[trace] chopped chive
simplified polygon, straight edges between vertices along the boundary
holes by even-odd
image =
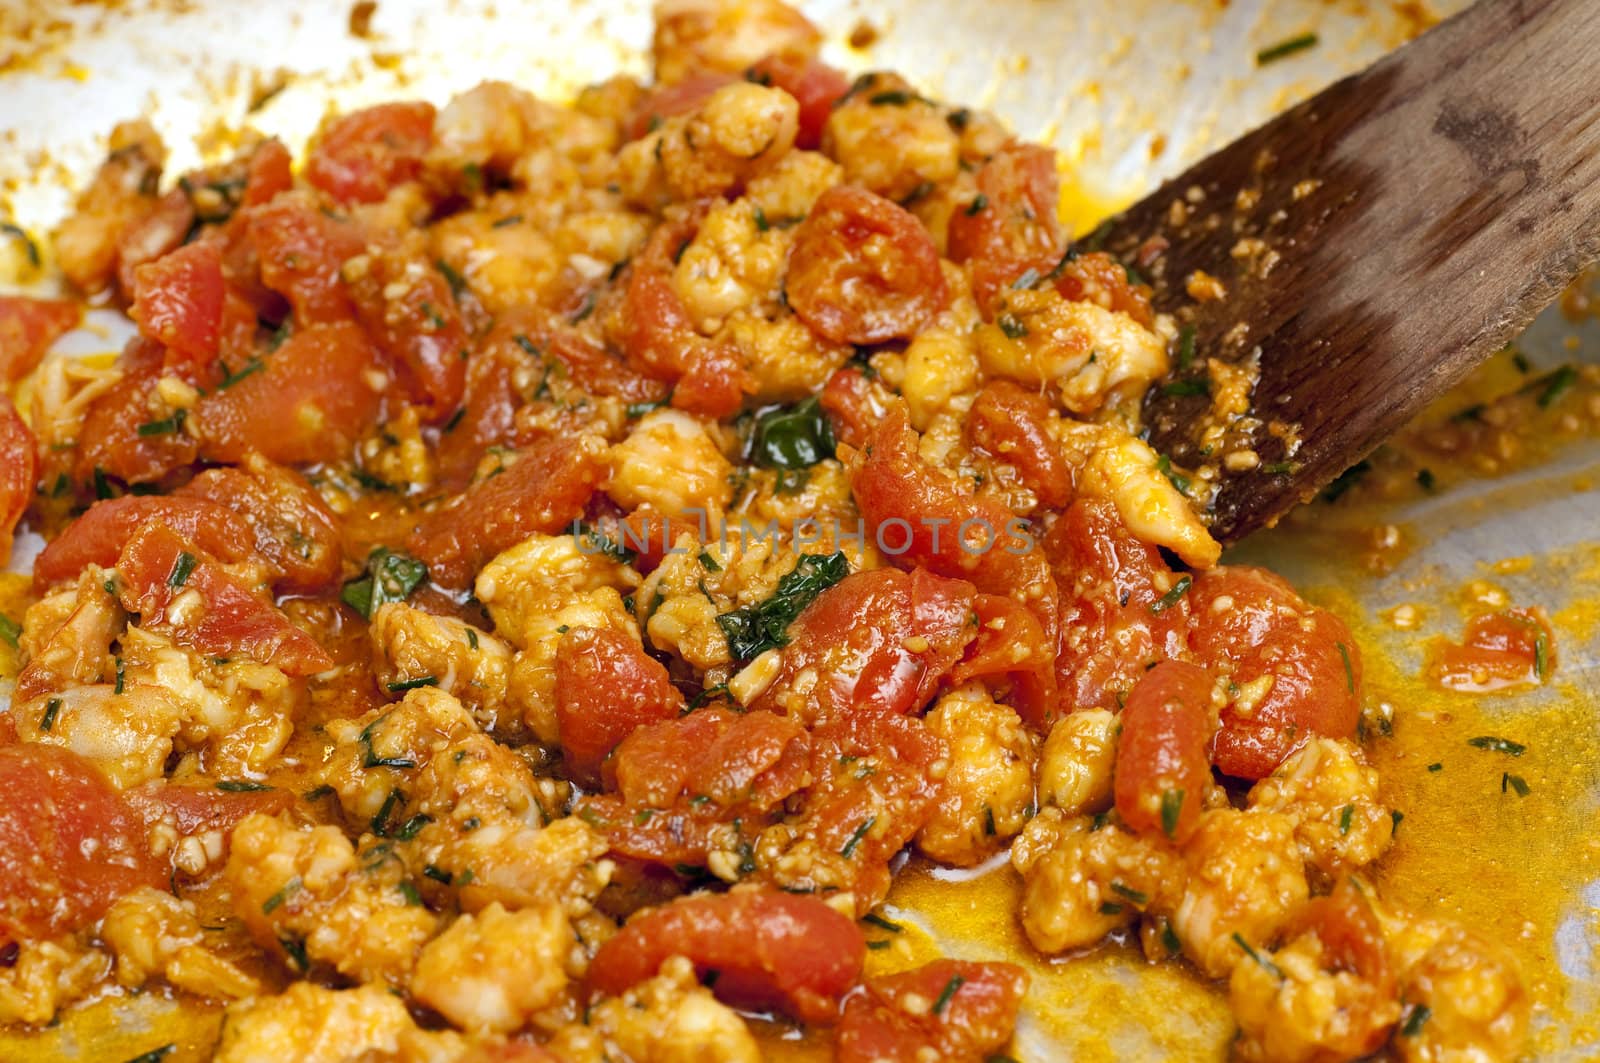
[[[1391,837],[1395,836],[1401,823],[1405,818],[1404,813],[1394,809],[1391,813],[1392,826]]]
[[[1105,915],[1116,915],[1122,913],[1124,909],[1122,904],[1110,901],[1105,901],[1100,905],[1099,910],[1100,914]]]
[[[993,811],[990,806],[984,805],[985,827],[985,835],[991,837],[995,836],[997,832],[997,828]]]
[[[47,703],[45,711],[39,723],[39,730],[43,732],[51,731],[61,708],[63,703],[61,698],[50,698]]]
[[[1437,773],[1441,771],[1443,767],[1442,762],[1435,762],[1427,765],[1427,770],[1431,773]]]
[[[1316,46],[1320,40],[1316,32],[1308,32],[1297,36],[1292,37],[1260,50],[1256,54],[1257,65],[1262,66]]]
[[[1518,775],[1503,773],[1502,777],[1501,792],[1505,794],[1508,786],[1517,793],[1519,797],[1527,797],[1531,789],[1526,781]]]
[[[931,1010],[932,1014],[939,1015],[955,995],[965,983],[963,976],[955,975],[948,981],[933,1005]]]
[[[479,648],[479,640],[477,632],[475,629],[468,627],[465,632],[468,643],[471,649],[476,650]]]
[[[1502,753],[1512,756],[1520,756],[1525,752],[1527,747],[1520,743],[1494,736],[1479,736],[1468,740],[1468,744],[1472,747],[1487,751]]]
[[[1186,574],[1179,578],[1172,588],[1149,606],[1150,612],[1159,614],[1176,605],[1192,585],[1192,578]]]
[[[868,104],[875,106],[904,106],[920,98],[916,94],[902,90],[888,90],[872,94],[868,99]]]
[[[21,629],[20,624],[6,616],[0,615],[0,639],[6,642],[14,649],[18,648]]]
[[[1180,788],[1165,790],[1162,795],[1160,812],[1163,832],[1170,839],[1174,838],[1182,810],[1185,794],[1184,789]]]
[[[698,560],[701,566],[706,570],[713,573],[722,571],[720,564],[707,551],[702,551],[698,556]]]
[[[155,436],[176,434],[181,431],[187,416],[187,410],[179,409],[170,416],[164,419],[143,423],[137,426],[136,432],[139,437],[146,438]]]
[[[965,212],[967,216],[975,216],[984,210],[988,205],[988,197],[980,192],[968,205]]]
[[[866,942],[866,947],[871,950],[878,951],[890,947],[893,943],[887,939],[881,939]]]
[[[296,876],[289,879],[282,888],[268,898],[262,905],[262,914],[269,914],[285,903],[291,895],[302,887],[302,880]]]
[[[854,832],[839,852],[842,857],[850,858],[859,844],[864,838],[875,822],[875,815],[865,820]]]
[[[1419,485],[1426,491],[1433,492],[1436,487],[1436,478],[1434,473],[1428,468],[1421,468],[1416,475],[1416,479]]]
[[[1356,687],[1352,662],[1348,648],[1345,643],[1339,641],[1336,645],[1341,657],[1348,691],[1354,694]]]
[[[405,899],[408,906],[422,906],[421,898],[415,886],[409,880],[403,880],[397,883],[397,889]]]
[[[1349,832],[1352,824],[1353,814],[1355,809],[1353,804],[1348,804],[1341,809],[1339,827],[1341,836],[1346,836]]]
[[[1283,977],[1281,970],[1270,960],[1263,956],[1246,941],[1238,931],[1232,934],[1233,941],[1239,945],[1246,955],[1261,967],[1279,979]]]
[[[996,323],[1007,337],[1013,339],[1019,339],[1029,334],[1028,326],[1014,315],[1009,313],[1002,313],[996,318]]]
[[[265,369],[264,363],[257,359],[251,359],[245,363],[241,369],[233,371],[224,363],[219,362],[223,370],[224,375],[218,386],[218,390],[224,390],[232,387],[255,373]]]
[[[1562,367],[1547,377],[1545,385],[1538,398],[1538,405],[1543,408],[1548,408],[1564,395],[1576,382],[1578,374],[1575,367],[1568,365]]]
[[[1179,369],[1187,369],[1192,363],[1195,357],[1196,347],[1195,338],[1196,334],[1195,329],[1192,325],[1185,325],[1179,330],[1176,357],[1176,362]]]
[[[1157,470],[1164,475],[1180,493],[1186,494],[1192,482],[1190,478],[1175,471],[1168,455],[1160,455],[1156,465]]]
[[[196,557],[185,550],[178,555],[167,581],[169,586],[176,589],[183,587],[191,575],[198,562]]]
[[[1359,482],[1371,468],[1371,462],[1364,460],[1358,462],[1332,481],[1323,491],[1321,497],[1327,502],[1335,502]]]
[[[1110,886],[1111,890],[1137,905],[1143,905],[1148,903],[1150,897],[1145,893],[1127,886],[1117,881],[1113,881]]]
[[[515,213],[496,220],[491,224],[491,228],[505,228],[519,223],[524,220],[524,216],[520,213]]]
[[[21,241],[30,266],[36,269],[41,266],[41,258],[38,246],[25,229],[14,223],[6,222],[0,224],[0,232],[13,237]],[[169,1050],[171,1046],[162,1052]]]
[[[423,870],[423,874],[427,877],[444,885],[450,885],[453,880],[453,876],[451,872],[442,869],[432,864],[426,864]]]
[[[1182,951],[1182,946],[1174,928],[1170,921],[1164,921],[1161,936],[1163,944],[1169,954],[1176,955]]]
[[[1414,1037],[1419,1034],[1431,1015],[1431,1009],[1425,1004],[1418,1004],[1413,1006],[1401,1030],[1402,1036]]]
[[[1162,387],[1163,394],[1172,397],[1204,396],[1210,394],[1210,384],[1208,380],[1202,379],[1170,381]]]
[[[388,837],[388,827],[387,822],[390,814],[396,804],[403,800],[403,796],[398,789],[391,789],[378,811],[369,822],[371,832],[378,837]]]
[[[306,949],[306,945],[303,939],[291,936],[286,936],[279,939],[280,945],[301,971],[309,971],[309,962]]]
[[[862,921],[889,932],[897,934],[902,932],[902,926],[874,912],[870,912],[862,917]]]
[[[225,792],[257,792],[271,790],[270,786],[250,780],[221,780],[214,785],[217,790]]]
[[[115,657],[114,664],[115,671],[114,694],[119,695],[125,692],[125,661],[120,655]]]
[[[387,690],[391,692],[401,692],[426,687],[438,687],[438,680],[436,676],[428,675],[406,680],[386,683]]]
[[[328,784],[321,784],[309,790],[304,792],[303,797],[306,801],[315,801],[327,796],[331,796],[337,792],[335,788]]]
[[[169,1043],[131,1058],[125,1063],[159,1063],[168,1055],[176,1049],[175,1043]]]
[[[1542,631],[1535,638],[1535,675],[1541,682],[1546,679],[1549,666],[1549,643],[1547,634]]]

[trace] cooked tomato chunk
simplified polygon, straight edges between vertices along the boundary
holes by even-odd
[[[1057,588],[1049,564],[1023,523],[1003,505],[991,498],[964,492],[951,479],[921,460],[904,405],[897,403],[874,429],[864,457],[854,472],[851,489],[869,528],[874,532],[879,548],[899,567],[923,566],[940,575],[969,580],[983,592],[1008,595],[1035,613],[1048,640],[1057,635]]]
[[[746,75],[757,81],[773,85],[789,93],[800,104],[799,127],[795,143],[801,150],[816,150],[821,142],[823,129],[833,108],[850,89],[850,80],[842,71],[804,55],[780,52],[758,61]]]
[[[741,890],[722,895],[697,894],[637,915],[595,954],[588,981],[602,992],[616,994],[654,975],[662,962],[675,954],[690,958],[703,978],[715,973],[712,989],[720,998],[745,1007],[779,1009],[803,1021],[827,1023],[836,1019],[840,1000],[859,977],[866,952],[858,925],[816,898],[764,890]]]
[[[1556,659],[1554,634],[1542,610],[1535,608],[1510,608],[1474,617],[1468,624],[1464,638],[1459,644],[1437,639],[1429,648],[1428,674],[1436,684],[1455,690],[1484,691],[1520,684],[1545,682],[1554,671]]]
[[[32,499],[37,472],[37,442],[8,396],[0,392],[0,564],[9,557],[15,528]]]
[[[435,266],[414,256],[386,251],[367,254],[367,265],[347,286],[361,323],[370,338],[402,375],[407,394],[434,420],[445,420],[459,407],[465,384],[469,339],[448,280]]]
[[[784,801],[809,782],[810,739],[795,720],[762,711],[736,713],[716,705],[634,729],[603,766],[608,793],[584,800],[583,815],[603,827],[614,853],[675,868],[705,866],[712,829],[738,820],[753,834]]]
[[[346,454],[357,438],[377,420],[381,399],[371,374],[379,365],[377,353],[359,327],[349,322],[311,326],[294,332],[277,350],[263,356],[262,368],[202,398],[196,411],[204,436],[202,456],[211,461],[238,463],[253,453],[282,464],[313,464]]]
[[[1047,733],[1061,709],[1055,668],[1056,642],[1047,638],[1036,616],[1009,597],[980,593],[974,600],[977,634],[968,646],[964,658],[952,672],[953,682],[960,684],[972,679],[1003,680],[1010,682],[1006,699],[1030,726]]]
[[[1210,738],[1212,678],[1198,667],[1185,661],[1168,660],[1157,663],[1134,687],[1121,714],[1114,775],[1116,809],[1123,821],[1134,831],[1165,836],[1181,844],[1193,834],[1212,777],[1206,749]]]
[[[215,243],[197,241],[136,269],[132,313],[145,337],[168,348],[166,364],[192,383],[204,381],[203,371],[217,358],[222,328],[225,291],[220,252]]]
[[[246,211],[248,237],[258,256],[261,283],[284,297],[293,307],[296,325],[342,320],[351,317],[353,309],[340,272],[344,262],[363,251],[366,241],[357,225],[322,213],[302,192],[279,197],[266,205]]]
[[[1185,590],[1187,577],[1172,572],[1157,548],[1135,538],[1123,523],[1111,501],[1080,497],[1057,521],[1043,543],[1062,589],[1062,646],[1056,665],[1063,695],[1074,708],[1115,708],[1152,662],[1184,655],[1187,646],[1192,590]]]
[[[125,545],[141,527],[151,523],[168,529],[226,564],[246,560],[254,546],[250,525],[227,507],[204,499],[173,496],[126,496],[98,501],[73,522],[39,554],[34,567],[34,585],[41,590],[61,581],[73,579],[90,563],[105,568],[114,567]]]
[[[412,552],[428,563],[433,579],[447,587],[467,586],[482,566],[499,553],[535,533],[555,533],[583,514],[584,506],[608,473],[600,450],[590,438],[546,440],[526,449],[505,471],[482,481],[447,505],[425,516],[409,539]]]
[[[978,170],[976,197],[952,214],[949,225],[949,252],[953,261],[970,263],[974,296],[987,314],[996,296],[1030,268],[1041,278],[1050,272],[1060,255],[1061,237],[1056,214],[1059,195],[1055,152],[1039,145],[1012,143],[1001,149]]]
[[[299,474],[253,455],[242,468],[215,468],[199,474],[178,493],[219,504],[243,519],[250,532],[255,553],[275,569],[274,587],[285,592],[310,593],[325,589],[339,579],[342,563],[341,540],[338,519]],[[179,532],[222,560],[230,559],[180,528]]]
[[[1036,494],[1041,504],[1052,509],[1064,508],[1071,500],[1073,491],[1072,475],[1058,445],[1047,431],[1049,405],[1041,395],[1004,379],[990,382],[979,394],[968,414],[965,433],[972,444],[1016,468],[1024,484]]]
[[[423,157],[432,143],[435,110],[431,104],[415,102],[383,104],[340,116],[322,129],[311,146],[306,165],[306,180],[343,202],[375,202],[383,199],[391,187],[420,175]]]
[[[839,186],[824,192],[796,231],[785,290],[792,310],[817,334],[834,342],[868,344],[911,337],[947,304],[948,290],[932,238],[916,217],[893,202],[856,186]]]
[[[782,648],[778,676],[752,705],[794,715],[809,725],[862,712],[908,713],[924,708],[976,632],[972,609],[974,590],[969,583],[934,576],[919,568],[907,574],[891,568],[853,574],[820,594],[788,627],[789,644]]]
[[[71,301],[0,295],[0,385],[15,383],[32,371],[40,362],[57,338],[77,326],[84,311],[81,305]]]
[[[645,653],[638,642],[615,630],[580,627],[568,631],[559,642],[555,665],[556,705],[561,745],[567,763],[580,779],[597,779],[600,764],[622,740],[642,725],[677,717],[683,709],[684,697],[672,684],[665,667]]]
[[[0,790],[8,796],[0,805],[0,895],[7,901],[0,909],[0,939],[10,941],[74,931],[92,924],[121,896],[143,886],[162,887],[165,877],[145,846],[144,825],[102,775],[77,754],[55,745],[31,743],[0,747]]]
[[[1029,977],[1020,967],[1007,963],[979,963],[940,959],[909,971],[868,979],[864,993],[848,999],[837,1036],[836,1057],[839,1063],[920,1063],[925,1060],[938,1060],[942,1063],[981,1063],[1006,1046],[1012,1036]]]
[[[177,533],[155,524],[145,524],[127,544],[117,564],[120,598],[125,609],[140,614],[147,626],[170,627],[175,638],[202,653],[215,656],[242,656],[277,667],[291,675],[309,675],[332,667],[334,661],[312,637],[290,623],[280,610],[255,596],[211,558],[195,553]]]
[[[1249,779],[1264,778],[1313,735],[1340,738],[1352,734],[1360,715],[1361,661],[1358,649],[1343,621],[1329,611],[1308,605],[1284,580],[1262,569],[1245,566],[1216,568],[1197,577],[1191,593],[1193,624],[1192,649],[1196,660],[1214,674],[1228,676],[1235,687],[1255,696],[1245,712],[1233,704],[1223,710],[1212,753],[1213,763],[1224,773]],[[1250,684],[1269,685],[1263,694]]]
[[[117,364],[124,374],[117,387],[100,396],[88,408],[81,428],[75,471],[80,482],[96,483],[109,476],[130,484],[150,483],[195,460],[199,449],[195,441],[172,416],[158,418],[152,411],[163,407],[155,389],[163,370],[164,352],[158,345],[136,338],[122,354]]]

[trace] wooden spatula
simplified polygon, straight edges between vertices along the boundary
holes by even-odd
[[[1158,304],[1186,325],[1172,378],[1151,390],[1144,407],[1151,443],[1182,467],[1217,466],[1220,478],[1211,511],[1213,534],[1225,544],[1275,520],[1361,458],[1490,353],[1504,345],[1600,251],[1600,0],[1483,0],[1358,75],[1344,79],[1169,181],[1100,231],[1105,247],[1143,271],[1156,287]],[[1205,416],[1235,368],[1260,366],[1248,413],[1219,428]],[[1212,294],[1198,270],[1222,282],[1225,298],[1195,301]],[[1169,242],[1155,258],[1150,236]]]

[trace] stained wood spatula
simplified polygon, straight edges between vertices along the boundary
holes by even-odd
[[[1185,325],[1172,378],[1150,390],[1144,408],[1152,445],[1181,466],[1218,465],[1224,450],[1255,451],[1222,463],[1211,531],[1224,544],[1273,521],[1353,464],[1527,324],[1600,250],[1600,0],[1483,0],[1361,73],[1347,78],[1195,165],[1110,222],[1099,235],[1123,261],[1144,261],[1160,307]],[[1260,374],[1247,411],[1219,434],[1208,412],[1230,369],[1258,363]],[[1203,302],[1207,286],[1196,269],[1221,281],[1227,297]]]

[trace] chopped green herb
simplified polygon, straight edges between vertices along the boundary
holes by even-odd
[[[1002,313],[996,318],[996,323],[1007,337],[1013,339],[1019,339],[1028,335],[1029,330],[1025,323],[1011,313]]]
[[[1287,460],[1273,463],[1262,466],[1262,472],[1272,475],[1289,475],[1296,471],[1296,463]]]
[[[975,216],[988,207],[988,197],[980,192],[975,198],[971,200],[965,211],[967,216]]]
[[[1431,773],[1437,773],[1442,771],[1443,766],[1441,762],[1435,762],[1427,765],[1427,770]]]
[[[963,976],[955,975],[948,981],[931,1008],[931,1014],[939,1015],[955,995],[965,983]]]
[[[1099,907],[1100,914],[1105,915],[1114,915],[1119,914],[1124,911],[1124,906],[1120,903],[1109,901],[1103,901]]]
[[[1416,477],[1417,483],[1426,491],[1433,492],[1436,487],[1436,478],[1434,473],[1428,468],[1422,468],[1417,472]]]
[[[628,418],[637,418],[656,409],[665,407],[671,402],[671,393],[662,398],[655,400],[628,404],[625,408],[625,413]]]
[[[467,283],[463,276],[443,259],[436,259],[434,263],[435,267],[445,278],[455,299],[459,300],[463,292],[467,290]]]
[[[904,930],[902,926],[874,912],[870,912],[862,917],[862,921],[888,932],[898,934]]]
[[[1519,351],[1512,353],[1512,360],[1514,365],[1520,373],[1526,374],[1531,371],[1532,366],[1526,355]]]
[[[388,819],[396,804],[404,800],[403,796],[398,789],[391,789],[378,811],[369,822],[369,826],[373,834],[379,837],[388,837]]]
[[[722,570],[721,566],[709,552],[703,551],[698,555],[697,561],[707,571],[715,573]]]
[[[995,836],[997,832],[997,828],[993,811],[991,807],[986,804],[984,807],[985,825],[985,835],[991,837]]]
[[[842,551],[827,555],[804,554],[797,558],[794,567],[780,579],[772,596],[762,603],[748,606],[720,615],[716,619],[727,640],[731,654],[738,660],[750,660],[766,650],[787,644],[787,627],[818,595],[844,578],[850,569]]]
[[[335,788],[328,784],[321,784],[307,791],[302,795],[305,800],[309,802],[318,800],[324,797],[333,795],[337,792]]]
[[[179,409],[167,418],[143,423],[137,426],[136,432],[139,437],[144,438],[176,434],[181,431],[187,417],[187,410]]]
[[[47,702],[46,708],[39,724],[39,730],[45,732],[51,731],[61,708],[63,703],[61,698],[50,698]]]
[[[1177,365],[1180,370],[1187,369],[1194,361],[1196,350],[1195,340],[1196,334],[1195,328],[1191,325],[1185,325],[1180,329],[1177,339],[1177,347],[1175,359]]]
[[[1395,836],[1401,823],[1405,818],[1404,813],[1394,809],[1391,813],[1392,826],[1391,837]]]
[[[1341,836],[1348,835],[1352,822],[1355,809],[1353,804],[1348,804],[1342,808],[1340,815],[1339,828]]]
[[[262,371],[265,367],[264,363],[258,359],[253,358],[247,361],[238,371],[231,370],[225,362],[219,362],[224,374],[218,385],[218,390],[224,390],[232,387],[255,373]]]
[[[0,639],[11,645],[13,649],[18,648],[21,628],[17,622],[4,615],[0,615]]]
[[[855,830],[840,851],[842,857],[849,858],[874,824],[876,816],[867,819]]]
[[[905,106],[921,98],[915,94],[902,90],[887,90],[871,95],[868,99],[868,104],[875,106]]]
[[[192,554],[184,551],[180,552],[168,577],[167,584],[174,589],[183,587],[193,572],[198,562],[197,558]]]
[[[271,790],[270,786],[250,780],[230,780],[220,780],[214,785],[217,790],[225,792],[257,792]]]
[[[1232,939],[1246,954],[1251,959],[1261,967],[1279,979],[1283,977],[1281,970],[1269,959],[1262,955],[1247,942],[1239,932],[1233,932]]]
[[[467,641],[471,649],[475,650],[479,649],[479,639],[477,631],[469,626],[465,631]]]
[[[1431,1009],[1425,1004],[1418,1003],[1413,1005],[1401,1030],[1401,1035],[1407,1037],[1415,1037],[1420,1033],[1423,1027],[1431,1016]]]
[[[1451,416],[1451,421],[1458,423],[1468,421],[1480,421],[1485,410],[1485,405],[1480,403],[1463,408]]]
[[[1152,613],[1159,614],[1176,605],[1192,585],[1192,578],[1186,574],[1178,579],[1171,589],[1166,592],[1161,598],[1150,604],[1149,608]]]
[[[175,1043],[169,1043],[131,1058],[125,1063],[159,1063],[168,1055],[176,1049]]]
[[[444,885],[450,885],[453,880],[453,875],[448,871],[442,869],[432,864],[426,864],[423,870],[423,874],[427,877]]]
[[[37,269],[41,266],[41,258],[38,246],[28,233],[20,226],[10,222],[0,223],[0,233],[4,233],[21,241],[30,266]]]
[[[1178,955],[1182,950],[1182,945],[1171,922],[1164,919],[1161,936],[1163,945],[1171,955]]]
[[[1117,881],[1113,881],[1110,886],[1111,890],[1136,905],[1143,905],[1149,902],[1149,896],[1145,893],[1127,886]]]
[[[438,687],[438,680],[436,676],[428,675],[409,679],[386,683],[386,689],[390,692],[402,692],[425,687]]]
[[[890,947],[893,943],[888,939],[881,939],[866,942],[866,947],[871,950],[878,951]]]
[[[1263,66],[1296,53],[1313,48],[1319,43],[1319,36],[1314,32],[1309,32],[1287,39],[1256,52],[1256,61],[1258,66]]]
[[[830,423],[815,395],[792,406],[775,408],[760,415],[756,420],[751,439],[751,459],[762,467],[787,469],[807,468],[834,456],[835,441]]]
[[[404,898],[408,906],[422,906],[422,900],[414,884],[407,880],[402,880],[397,883],[397,888]]]
[[[1187,493],[1192,482],[1190,478],[1175,471],[1168,455],[1159,455],[1156,467],[1180,493]]]
[[[1549,668],[1549,641],[1548,636],[1542,629],[1535,638],[1535,655],[1534,668],[1536,678],[1542,682],[1546,679]]]
[[[1336,645],[1342,661],[1348,691],[1354,694],[1356,687],[1353,666],[1349,650],[1345,643],[1339,641]]]
[[[285,903],[291,895],[298,891],[302,886],[302,880],[297,876],[289,879],[282,888],[270,896],[261,906],[262,914],[269,914]]]
[[[961,133],[967,128],[971,118],[971,112],[966,108],[957,108],[946,115],[946,122],[954,132]]]
[[[1322,498],[1330,503],[1336,501],[1359,482],[1371,468],[1370,462],[1364,460],[1352,466],[1329,484],[1322,494]]]
[[[1494,736],[1479,736],[1468,740],[1468,745],[1482,750],[1506,754],[1514,757],[1522,755],[1526,750],[1526,746],[1517,742]]]
[[[1210,384],[1208,380],[1202,379],[1189,379],[1168,382],[1161,387],[1164,395],[1175,397],[1204,396],[1210,394]]]
[[[309,971],[309,963],[304,940],[300,938],[291,936],[286,936],[279,939],[279,943],[285,952],[301,971]]]
[[[1524,779],[1517,775],[1504,772],[1502,776],[1501,792],[1505,794],[1508,786],[1517,793],[1519,797],[1526,797],[1530,792],[1530,786]]]
[[[1562,367],[1544,379],[1544,386],[1537,400],[1540,407],[1548,408],[1561,398],[1576,382],[1578,375],[1575,366],[1568,365]]]
[[[758,232],[764,233],[770,230],[771,226],[769,221],[762,207],[758,204],[754,208],[753,218],[755,226]]]
[[[1184,789],[1179,788],[1165,790],[1162,795],[1160,812],[1163,832],[1170,839],[1174,838],[1181,814],[1185,795]]]
[[[621,564],[630,564],[637,556],[637,552],[628,547],[625,542],[614,539],[598,527],[581,523],[576,526],[573,534],[579,543],[584,545],[583,553],[602,555]]]
[[[520,223],[524,220],[524,216],[520,213],[515,213],[499,219],[492,223],[490,227],[496,229],[509,227]]]
[[[366,576],[345,585],[340,598],[369,621],[380,606],[387,603],[403,601],[427,579],[428,571],[424,563],[402,552],[376,546],[368,557]]]

